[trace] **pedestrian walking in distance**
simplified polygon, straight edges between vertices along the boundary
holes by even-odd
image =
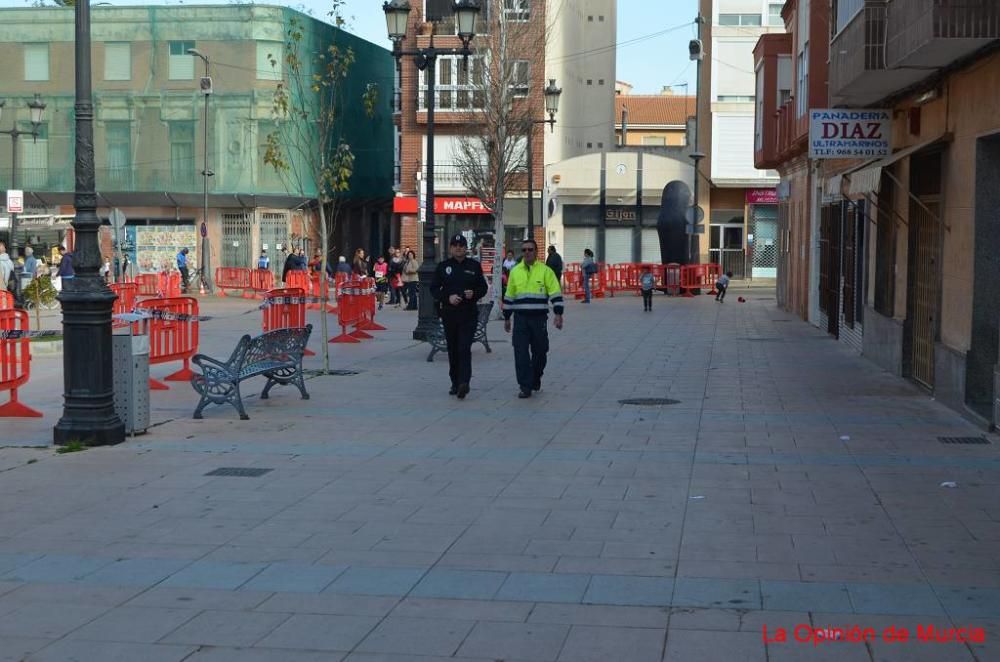
[[[438,264],[431,285],[431,293],[437,304],[437,310],[443,324],[448,351],[451,386],[449,393],[463,400],[469,392],[472,372],[471,349],[476,330],[478,315],[477,302],[487,294],[488,287],[479,262],[467,257],[468,244],[464,235],[458,234],[450,239],[451,257]]]
[[[266,270],[270,268],[270,259],[267,253],[266,249],[262,249],[257,261],[257,269]]]
[[[640,285],[644,308],[644,312],[651,312],[652,306],[652,299],[655,283],[654,277],[649,267],[645,267],[640,277]]]
[[[585,248],[583,261],[581,267],[583,275],[584,295],[583,303],[591,303],[591,277],[598,273],[599,268],[595,260],[593,251]]]
[[[561,277],[563,272],[564,266],[562,258],[558,253],[554,245],[550,245],[548,248],[548,253],[545,264],[553,270],[556,277],[557,281],[561,283]]]
[[[715,300],[719,302],[724,302],[724,300],[729,283],[733,275],[731,271],[727,271],[724,275],[721,276],[716,283],[716,288],[718,293]]]
[[[541,390],[541,380],[546,366],[549,343],[547,331],[548,310],[550,302],[555,314],[554,323],[557,329],[563,329],[564,302],[559,283],[552,269],[537,259],[538,248],[535,240],[527,239],[522,244],[523,260],[511,269],[504,298],[505,331],[509,333],[513,330],[512,342],[514,349],[517,380],[520,388],[519,398],[530,398],[533,391]]]
[[[188,259],[189,249],[185,247],[177,254],[176,258],[177,268],[181,275],[181,282],[182,292],[186,294],[188,290],[189,271],[188,270]]]

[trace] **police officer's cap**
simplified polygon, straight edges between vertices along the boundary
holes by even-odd
[[[457,234],[450,239],[450,245],[457,245],[468,248],[468,243],[466,237],[461,234]]]

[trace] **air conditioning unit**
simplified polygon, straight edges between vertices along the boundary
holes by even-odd
[[[211,77],[205,76],[200,79],[200,89],[203,94],[208,95],[213,94],[213,82]]]

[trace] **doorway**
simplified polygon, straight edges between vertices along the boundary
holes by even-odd
[[[940,231],[941,197],[941,152],[911,157],[910,174],[909,235],[908,321],[910,377],[927,388],[933,388],[935,376],[935,342],[938,331],[941,270],[940,263],[941,242]]]
[[[1000,176],[1000,134],[978,139],[976,153],[975,207],[974,266],[971,343],[966,362],[966,403],[976,414],[996,424],[1000,421],[994,411],[994,402],[997,395],[994,390],[994,374],[1000,357],[997,352],[1000,341],[1000,289],[996,285],[1000,272],[1000,225],[996,222],[1000,214],[1000,191],[997,186]]]
[[[743,279],[745,275],[744,224],[727,223],[710,225],[710,241],[709,252],[710,262],[720,265],[722,273],[732,272],[734,279]]]

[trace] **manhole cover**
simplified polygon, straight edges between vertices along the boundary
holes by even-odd
[[[943,444],[974,445],[986,445],[991,443],[987,438],[979,436],[981,437],[938,437],[939,442]]]
[[[244,477],[259,477],[274,470],[269,468],[251,468],[229,467],[224,467],[216,469],[204,475],[209,476]]]
[[[659,406],[679,404],[681,401],[665,398],[633,398],[620,400],[619,403],[625,405],[648,406]]]

